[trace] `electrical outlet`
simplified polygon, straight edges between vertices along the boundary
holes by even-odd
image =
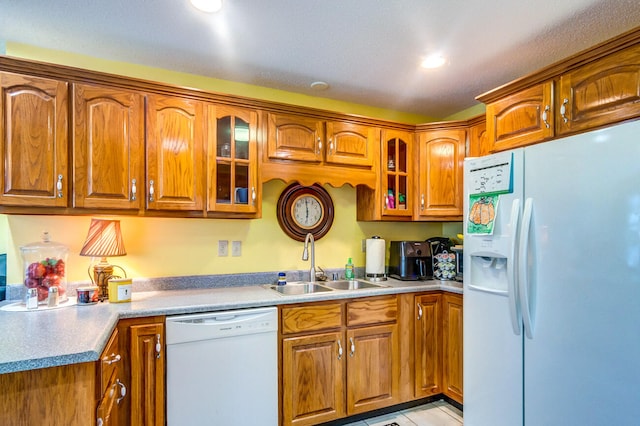
[[[228,240],[219,240],[218,243],[218,256],[222,257],[227,256],[228,256]]]
[[[242,248],[242,242],[240,241],[232,241],[232,256],[236,257],[241,256]]]
[[[361,242],[362,240],[361,245],[362,243],[361,248],[362,252],[366,252],[366,239],[362,239]]]

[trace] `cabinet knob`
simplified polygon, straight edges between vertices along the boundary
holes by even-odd
[[[149,183],[149,202],[154,202],[154,192],[155,194],[154,185],[154,180],[150,180]]]
[[[59,174],[57,180],[56,186],[57,192],[57,196],[58,198],[62,198],[63,196],[63,175],[61,174]]]
[[[566,123],[568,122],[568,118],[566,114],[567,110],[566,104],[567,105],[569,101],[569,99],[565,98],[560,108],[560,112],[561,116],[563,119],[564,123]]]
[[[119,404],[125,397],[127,393],[127,389],[125,385],[118,379],[116,379],[116,384],[120,386],[120,396],[121,397],[117,398],[116,403]]]
[[[131,184],[131,201],[135,201],[136,200],[137,188],[137,181],[136,179],[132,179]]]
[[[548,113],[550,110],[550,106],[548,105],[546,105],[542,114],[542,119],[546,127],[546,128],[550,128],[550,125],[548,121]]]
[[[161,348],[162,350],[161,341],[161,336],[160,334],[156,334],[156,344],[155,346],[156,358],[159,359],[161,355]]]

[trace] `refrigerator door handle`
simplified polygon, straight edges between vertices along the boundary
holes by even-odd
[[[527,338],[532,339],[533,335],[533,320],[531,304],[532,296],[529,291],[534,289],[530,288],[528,268],[529,246],[529,241],[531,222],[533,211],[533,199],[527,198],[525,202],[523,213],[523,218],[520,233],[520,243],[518,259],[518,280],[520,304],[524,326],[525,334]]]
[[[510,222],[511,230],[511,238],[509,244],[509,250],[507,260],[507,277],[509,308],[511,322],[513,329],[514,335],[520,335],[522,330],[521,327],[522,321],[518,303],[518,290],[516,282],[517,274],[517,262],[516,258],[517,252],[518,232],[518,228],[520,216],[520,199],[516,198],[512,203]]]

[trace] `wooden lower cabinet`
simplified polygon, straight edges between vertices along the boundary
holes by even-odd
[[[125,412],[129,413],[128,418],[121,420],[120,424],[129,424],[139,426],[164,425],[165,421],[165,336],[164,317],[125,319],[119,321],[118,330],[122,341],[121,347],[127,360],[123,365],[125,371],[124,378],[129,385],[129,396],[123,400]]]
[[[281,424],[286,425],[313,425],[399,403],[399,375],[400,363],[397,321],[397,296],[384,296],[337,302],[330,302],[281,308],[281,331],[284,335],[281,342]]]
[[[120,417],[125,418],[126,416],[122,409],[124,400],[127,394],[127,385],[122,378],[123,370],[122,366],[126,359],[122,357],[119,341],[118,329],[116,328],[112,334],[98,362],[98,402],[96,412],[96,426],[115,426],[120,424]]]
[[[333,332],[282,339],[282,402],[283,424],[313,425],[345,416],[344,371],[345,367],[344,332]]]
[[[462,295],[456,294],[444,293],[442,297],[443,331],[443,366],[442,370],[443,382],[443,393],[461,404],[463,403],[463,302]]]
[[[414,348],[414,363],[415,371],[414,396],[418,398],[431,396],[442,392],[442,373],[441,368],[442,358],[441,341],[442,337],[441,316],[441,302],[442,294],[424,294],[415,296],[415,309]]]

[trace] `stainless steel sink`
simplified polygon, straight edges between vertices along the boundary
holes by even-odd
[[[313,283],[309,282],[292,282],[285,285],[268,285],[267,288],[271,289],[281,294],[286,295],[295,295],[308,294],[333,291],[331,290],[333,289],[326,287]]]
[[[386,287],[383,285],[377,284],[366,281],[354,280],[339,280],[335,281],[330,281],[322,282],[321,285],[332,289],[339,290],[355,290],[362,289],[375,288]]]

